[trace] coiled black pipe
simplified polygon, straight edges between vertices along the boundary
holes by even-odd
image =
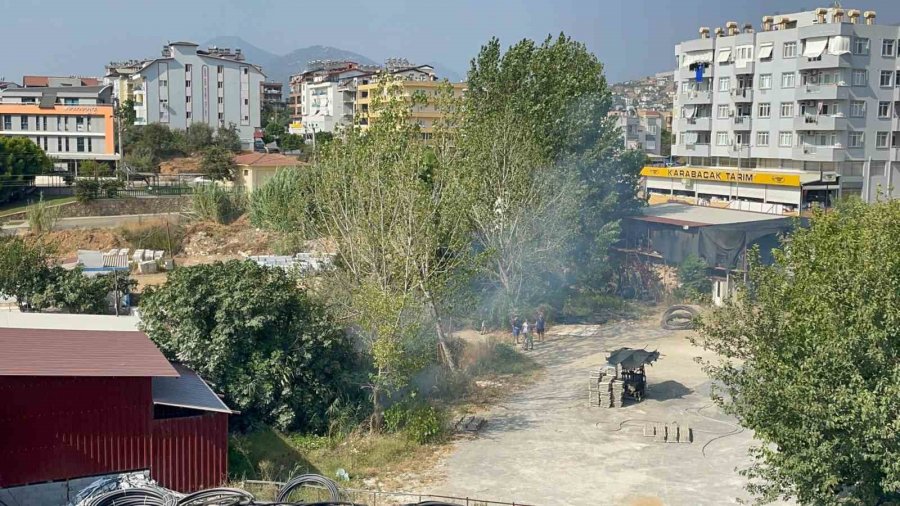
[[[172,495],[163,490],[147,488],[131,488],[110,491],[92,498],[88,501],[86,506],[177,506],[177,499]]]
[[[277,501],[286,501],[292,492],[305,485],[317,485],[327,490],[332,501],[341,501],[342,495],[339,487],[335,482],[323,476],[315,474],[305,474],[293,478],[286,483],[281,489],[277,497]],[[325,504],[329,504],[327,501]]]
[[[181,506],[242,506],[254,504],[255,500],[254,496],[248,492],[240,489],[230,488],[213,488],[199,491],[181,498],[176,505]]]

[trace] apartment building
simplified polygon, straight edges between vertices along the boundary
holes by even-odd
[[[122,62],[110,62],[105,68],[105,73],[103,79],[103,84],[112,86],[113,97],[118,98],[121,103],[134,99],[134,87],[142,85],[141,81],[133,78],[138,71],[144,66],[145,61],[139,60],[130,60]]]
[[[372,122],[377,121],[379,113],[374,103],[375,95],[378,91],[379,84],[376,79],[381,76],[397,79],[402,88],[399,98],[409,99],[415,95],[422,96],[426,99],[424,103],[413,106],[410,120],[420,127],[423,138],[429,139],[433,133],[435,123],[441,119],[442,113],[439,108],[438,99],[441,87],[445,83],[439,82],[432,66],[426,65],[412,66],[408,67],[387,65],[385,71],[370,76],[369,82],[357,85],[356,106],[357,122],[362,129],[366,129]],[[461,96],[466,90],[466,83],[450,83],[455,96]]]
[[[60,87],[31,87],[9,88],[0,92],[0,135],[27,137],[40,147],[53,159],[57,168],[74,171],[82,160],[113,161],[119,158],[114,145],[114,119],[111,86],[64,86]]]
[[[133,89],[137,124],[161,123],[181,130],[196,122],[203,122],[214,128],[236,126],[244,149],[253,149],[254,133],[260,126],[261,84],[266,76],[258,66],[246,62],[240,50],[213,47],[203,50],[192,42],[173,42],[165,45],[161,57],[147,62],[131,79],[141,82]]]
[[[309,63],[305,71],[290,77],[290,87],[289,108],[293,122],[291,126],[291,133],[311,136],[313,132],[335,132],[339,129],[353,124],[355,111],[356,87],[359,83],[367,83],[370,76],[380,68],[376,66],[364,65],[350,61],[317,60]]]
[[[898,57],[900,27],[876,24],[876,12],[835,7],[763,18],[760,30],[730,22],[723,28],[700,28],[700,38],[676,44],[676,88],[672,152],[687,166],[672,168],[644,168],[647,189],[651,194],[678,195],[704,201],[741,201],[754,210],[792,211],[815,202],[826,204],[841,195],[859,195],[873,200],[879,191],[898,186],[900,178],[898,134],[900,130],[900,61]]]
[[[657,111],[630,108],[626,111],[614,111],[609,114],[616,118],[616,124],[621,130],[625,148],[641,150],[652,156],[662,156],[662,146],[661,137],[665,122],[663,114]]]
[[[282,110],[285,106],[283,95],[283,83],[277,82],[269,82],[263,81],[260,85],[261,106],[265,107],[267,106],[274,110]]]

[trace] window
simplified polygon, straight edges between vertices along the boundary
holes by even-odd
[[[792,147],[793,143],[793,132],[780,131],[779,134],[779,147]]]
[[[6,130],[11,130],[12,128],[12,120],[10,115],[5,115],[3,118],[3,129]]]
[[[185,64],[185,73],[188,74],[192,72],[192,64]]]
[[[87,152],[92,152],[92,140],[91,138],[87,138]]]
[[[781,108],[780,115],[783,118],[793,117],[794,113],[794,102],[782,102],[780,108]]]
[[[76,130],[79,131],[83,131],[84,129],[84,117],[80,116],[76,116]]]
[[[761,74],[759,77],[759,89],[763,90],[772,88],[772,74]]]
[[[730,78],[728,77],[720,77],[718,83],[719,81],[718,91],[722,92],[726,92],[730,90]]]
[[[65,151],[68,152],[70,151],[70,139],[69,137],[65,137],[64,141],[65,145]]]
[[[224,98],[222,97],[218,97],[218,104],[224,104]]]
[[[864,141],[863,132],[849,132],[848,143],[849,148],[860,148],[864,147]]]
[[[191,119],[192,117],[192,112],[190,111],[186,111],[186,119]]]
[[[648,128],[648,132],[653,135],[655,135],[658,133],[658,129],[656,125],[650,125]]]
[[[797,55],[797,44],[796,40],[791,42],[785,42],[783,45],[783,58],[795,58]]]
[[[185,83],[185,88],[187,89],[191,88],[191,82],[190,80],[186,80]]]
[[[62,131],[63,129],[63,123],[62,118],[61,116],[57,116],[56,119],[56,130],[58,131]]]
[[[865,101],[852,101],[850,105],[850,116],[860,118],[865,116]]]
[[[796,74],[793,72],[786,72],[782,74],[782,83],[781,88],[795,88]]]
[[[761,147],[765,147],[769,145],[769,131],[761,131],[757,133],[756,145]]]
[[[57,152],[62,152],[63,147],[62,146],[62,137],[57,137]]]
[[[222,82],[218,82],[217,84],[217,88],[219,89],[223,89],[224,87],[224,83]]]
[[[867,71],[858,69],[857,70],[853,70],[852,75],[852,86],[867,86]]]
[[[20,118],[20,129],[24,131],[24,130],[28,130],[28,120],[26,115],[22,115]]]
[[[167,87],[168,83],[167,80],[159,80],[159,86],[162,87]]]
[[[880,87],[892,87],[892,79],[894,72],[891,70],[882,70],[880,76]]]
[[[876,137],[876,148],[888,148],[888,140],[889,132],[877,132]]]
[[[85,139],[82,137],[78,137],[76,140],[76,148],[77,152],[84,152],[85,150]]]
[[[893,57],[895,52],[895,39],[884,39],[882,46],[882,56],[889,57]]]
[[[717,117],[720,119],[725,119],[729,117],[729,106],[720,104],[717,108]]]
[[[683,81],[681,87],[681,89],[682,93],[686,93],[691,90],[690,89],[690,81]]]
[[[248,74],[248,67],[243,67],[242,70],[243,70],[243,74]]]
[[[44,116],[42,119],[42,130],[46,131],[47,129],[47,116]]]
[[[63,101],[64,105],[79,105],[79,99],[77,98],[64,98]]]
[[[884,101],[879,102],[878,109],[878,118],[890,118],[890,102]]]
[[[771,111],[771,107],[770,103],[760,103],[758,107],[758,118],[770,118]]]
[[[869,54],[869,38],[864,38],[858,37],[853,39],[853,43],[852,50],[853,54],[860,55],[865,55]]]
[[[249,103],[249,99],[245,98],[244,101],[244,105],[248,105]]]
[[[217,73],[221,74],[224,73],[224,66],[222,65],[218,65],[217,68]]]
[[[729,144],[728,132],[717,132],[716,137],[716,145],[721,146],[728,146]]]

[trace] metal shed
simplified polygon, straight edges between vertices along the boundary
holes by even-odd
[[[193,371],[168,362],[144,333],[132,331],[57,330],[0,328],[0,435],[0,488],[102,475],[125,471],[146,470],[163,486],[186,492],[222,484],[227,472],[227,408]],[[173,411],[167,404],[154,403],[154,379],[168,383],[163,401],[185,399],[184,406]]]

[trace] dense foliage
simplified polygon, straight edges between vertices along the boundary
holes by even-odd
[[[288,168],[277,171],[273,177],[250,195],[250,218],[253,225],[261,228],[265,228],[285,233],[303,231],[307,224],[306,220],[313,215],[314,210],[308,206],[313,205],[312,182],[313,170],[305,168],[300,169]]]
[[[124,139],[125,143],[126,163],[130,168],[139,172],[157,172],[160,162],[176,157],[203,153],[212,148],[217,148],[234,153],[241,151],[241,141],[236,125],[230,124],[226,127],[221,127],[214,131],[211,127],[204,123],[193,123],[185,130],[171,129],[166,124],[152,123],[152,124],[132,126],[126,129]]]
[[[30,185],[35,176],[49,170],[52,166],[52,162],[40,147],[26,137],[0,137],[0,203],[7,201],[18,193],[23,191],[25,186]]]
[[[25,311],[33,311],[58,310],[71,313],[98,314],[110,314],[110,301],[107,296],[115,289],[116,278],[111,275],[88,277],[78,268],[69,270],[52,264],[52,248],[38,239],[29,239],[16,236],[0,238],[0,296],[15,297],[21,309]],[[120,289],[127,291],[132,283],[127,274],[119,276],[124,284],[120,284]]]
[[[310,299],[282,269],[262,267],[245,260],[176,269],[171,273],[165,285],[147,290],[141,301],[143,329],[168,357],[191,367],[223,393],[229,406],[242,412],[240,423],[264,422],[285,429],[323,430],[327,428],[326,411],[338,398],[358,395],[359,386],[348,381],[356,362],[350,343],[342,330],[323,307]]]
[[[753,450],[754,464],[744,472],[751,478],[750,490],[765,500],[788,497],[804,504],[831,505],[858,505],[895,504],[900,498],[900,288],[900,201],[867,205],[855,200],[829,212],[815,214],[810,228],[797,230],[781,251],[776,251],[774,266],[752,266],[749,277],[749,288],[740,291],[735,299],[702,322],[698,343],[720,355],[721,361],[706,365],[717,385],[718,402],[756,435],[761,444]]]
[[[677,271],[679,286],[676,292],[677,295],[686,300],[700,302],[707,300],[710,296],[712,286],[712,282],[707,274],[707,263],[695,255],[690,255],[678,267]]]
[[[213,180],[230,181],[234,179],[237,170],[237,166],[234,160],[232,152],[220,146],[211,146],[203,149],[200,165],[201,171]]]

